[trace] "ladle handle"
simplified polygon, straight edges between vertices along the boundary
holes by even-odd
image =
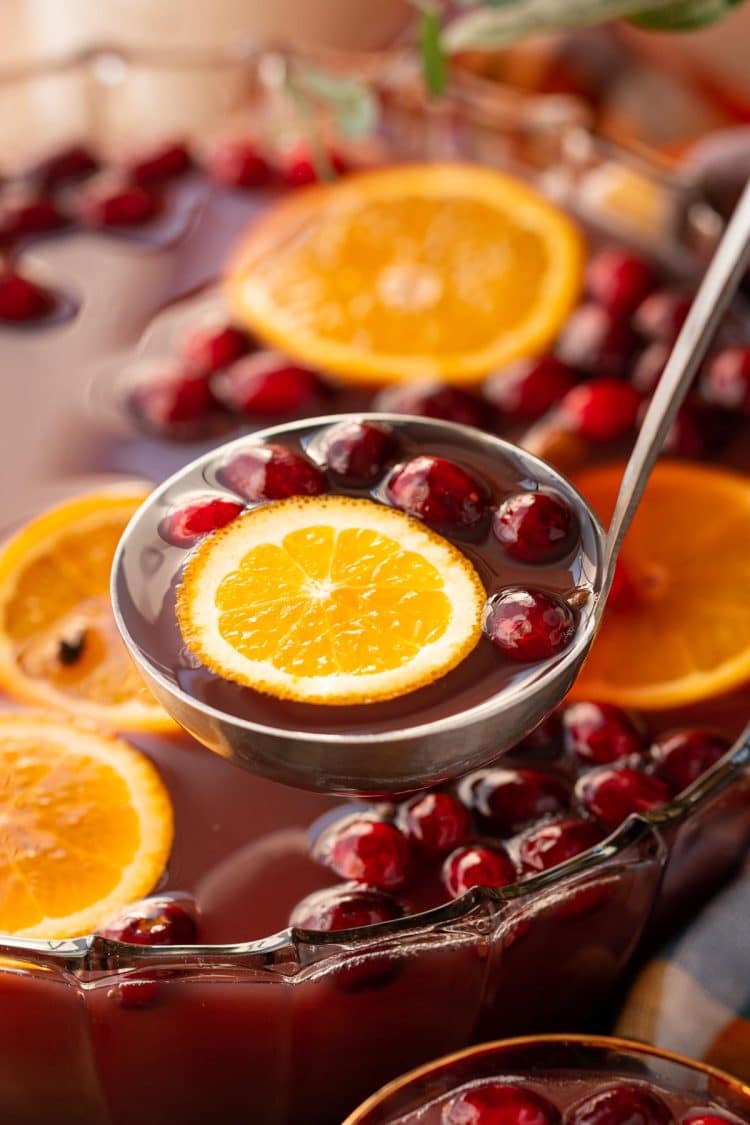
[[[614,566],[622,541],[634,515],[665,439],[717,328],[719,321],[735,292],[750,261],[750,179],[748,181],[720,243],[712,259],[674,346],[645,416],[636,442],[626,466],[608,532],[605,565],[607,582],[602,594],[606,595],[613,576]]]

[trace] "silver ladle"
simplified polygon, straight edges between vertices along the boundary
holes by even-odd
[[[423,442],[457,439],[513,462],[520,476],[561,493],[575,508],[593,571],[586,578],[591,591],[573,643],[560,657],[542,666],[538,674],[511,684],[476,706],[415,726],[404,720],[403,729],[346,733],[280,728],[244,719],[213,707],[186,692],[150,649],[148,636],[134,635],[127,620],[138,581],[142,581],[141,561],[153,547],[162,515],[182,496],[205,487],[217,462],[252,441],[343,420],[342,416],[299,422],[266,430],[250,439],[242,438],[195,460],[158,488],[139,509],[123,535],[113,566],[112,599],[116,621],[127,647],[153,692],[180,725],[216,753],[254,772],[297,787],[340,793],[396,793],[422,788],[488,763],[519,742],[564,698],[586,657],[603,614],[619,550],[666,437],[716,329],[750,261],[750,187],[748,183],[704,277],[651,402],[624,473],[609,530],[605,533],[591,509],[566,479],[538,458],[493,436],[445,422],[394,415],[356,415],[385,423]]]

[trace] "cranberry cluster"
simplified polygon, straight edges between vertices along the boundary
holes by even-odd
[[[659,810],[725,755],[730,741],[705,730],[681,730],[650,740],[643,723],[615,706],[592,702],[571,702],[555,713],[498,765],[473,772],[449,787],[423,792],[403,800],[343,807],[335,818],[328,817],[312,844],[312,857],[343,881],[300,901],[289,918],[293,926],[329,931],[382,921],[440,904],[475,887],[504,887],[554,867],[596,845],[631,815]]]
[[[165,209],[164,193],[168,185],[193,170],[200,169],[212,183],[234,189],[299,187],[317,180],[317,169],[306,149],[301,146],[273,155],[246,138],[224,139],[201,160],[182,141],[167,141],[136,153],[121,163],[106,165],[89,149],[77,143],[54,153],[28,169],[0,193],[0,247],[12,258],[12,250],[19,242],[74,226],[95,230],[134,229],[150,222]],[[9,265],[0,274],[0,324],[33,322],[46,316],[54,306],[53,295]],[[347,169],[339,153],[329,150],[326,163],[339,175]]]

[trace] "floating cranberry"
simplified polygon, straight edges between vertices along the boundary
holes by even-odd
[[[630,375],[630,381],[633,387],[642,395],[651,395],[658,385],[672,349],[668,344],[658,341],[653,341],[639,355],[632,368]]]
[[[30,170],[29,177],[46,189],[52,189],[74,180],[81,179],[98,170],[99,162],[87,148],[80,144],[73,144],[50,155]]]
[[[344,484],[355,485],[371,484],[383,474],[387,463],[395,451],[395,441],[391,431],[372,423],[352,420],[334,424],[325,431],[320,444],[320,452],[329,472]]]
[[[373,407],[380,411],[433,418],[485,429],[491,421],[487,405],[469,392],[437,382],[427,381],[389,387],[379,393]]]
[[[24,277],[14,272],[0,273],[0,323],[19,323],[40,317],[48,311],[50,304],[50,297],[41,287]]]
[[[138,381],[129,393],[128,402],[130,410],[140,423],[157,433],[192,436],[216,409],[217,405],[205,376],[196,374],[179,367],[164,366]]]
[[[544,660],[559,655],[571,642],[576,630],[576,614],[560,596],[540,590],[512,587],[488,599],[485,621],[485,632],[491,642],[505,655],[515,661],[524,663]]]
[[[633,312],[656,286],[656,277],[650,265],[641,258],[624,249],[616,247],[606,247],[594,255],[588,262],[585,274],[585,282],[588,293],[599,303],[615,314],[627,315]]]
[[[674,794],[681,792],[695,781],[723,757],[731,745],[730,741],[722,736],[703,730],[692,729],[672,732],[657,739],[651,747],[650,754],[657,776],[668,785]]]
[[[670,1125],[674,1120],[671,1110],[655,1091],[640,1083],[623,1083],[602,1087],[567,1110],[565,1116],[565,1125]]]
[[[708,1107],[704,1109],[700,1108],[693,1108],[681,1117],[680,1121],[681,1125],[736,1125],[735,1119],[727,1115],[715,1112]]]
[[[0,235],[6,239],[15,239],[35,234],[49,232],[60,228],[66,224],[67,220],[66,216],[52,199],[42,196],[26,196],[12,199],[3,206],[0,213]]]
[[[564,747],[571,754],[582,764],[587,766],[608,764],[635,756],[641,756],[645,750],[644,739],[633,721],[625,711],[611,704],[582,701],[569,704],[562,709],[561,716]]]
[[[600,378],[574,388],[566,395],[557,408],[561,416],[576,434],[589,441],[605,442],[626,436],[636,424],[642,399],[635,389],[627,383],[611,378]]]
[[[331,147],[327,147],[322,160],[318,162],[302,145],[284,154],[279,165],[279,170],[282,180],[287,186],[294,187],[306,186],[315,182],[320,178],[318,164],[320,164],[320,174],[325,178],[330,170],[339,176],[347,171],[347,166],[342,156]]]
[[[240,359],[214,378],[212,387],[218,399],[232,411],[260,419],[265,419],[291,415],[310,408],[313,402],[322,395],[323,386],[318,375],[309,369],[296,365],[277,352],[263,351]]]
[[[569,504],[553,492],[539,490],[516,494],[506,499],[494,514],[492,528],[495,536],[510,557],[526,563],[543,564],[557,561],[569,553],[575,541],[577,533],[577,521]]]
[[[556,346],[556,355],[563,363],[592,377],[603,377],[618,378],[625,374],[633,346],[633,338],[628,319],[614,314],[600,305],[589,303],[581,306],[574,312],[563,329]]]
[[[179,177],[188,171],[192,165],[192,159],[188,148],[184,142],[171,141],[160,144],[148,151],[139,154],[131,158],[126,165],[126,170],[131,181],[142,186],[147,186]]]
[[[205,497],[171,508],[159,525],[159,535],[173,546],[184,548],[192,547],[199,539],[231,522],[244,510],[244,506],[238,502],[221,498]]]
[[[313,851],[314,857],[327,866],[342,878],[387,891],[397,889],[406,883],[411,873],[412,859],[410,846],[404,834],[393,824],[370,817],[354,815],[334,825],[317,838]]]
[[[550,772],[521,768],[489,768],[469,775],[461,782],[460,793],[487,829],[500,836],[511,836],[531,822],[566,810],[571,802],[569,788],[561,778]]]
[[[86,186],[78,201],[77,214],[80,222],[85,226],[98,229],[108,227],[120,228],[137,226],[147,222],[155,216],[159,206],[157,197],[149,190],[137,184],[125,185],[106,181]]]
[[[402,916],[404,911],[397,900],[382,892],[352,884],[328,888],[312,893],[300,901],[292,910],[288,924],[294,927],[323,932],[345,930],[392,920]]]
[[[474,887],[493,887],[498,888],[513,884],[517,879],[517,872],[512,860],[505,850],[498,845],[492,847],[477,844],[458,848],[448,856],[443,865],[442,874],[443,883],[449,895],[453,898],[459,897]]]
[[[207,162],[207,170],[210,177],[216,182],[228,187],[237,188],[257,188],[266,186],[273,181],[273,171],[264,157],[251,142],[243,139],[235,139],[223,142],[214,149]]]
[[[457,798],[446,792],[432,792],[415,796],[399,808],[398,823],[407,838],[427,852],[444,855],[466,841],[470,835],[471,823],[467,809]]]
[[[534,422],[550,411],[579,380],[574,370],[554,356],[550,355],[535,359],[526,359],[518,361],[488,379],[483,388],[485,396],[500,412],[504,419],[513,422]]]
[[[451,527],[473,529],[482,523],[486,516],[488,498],[485,489],[473,475],[456,463],[439,457],[422,455],[408,461],[395,469],[388,481],[386,490],[388,498],[395,506],[433,526],[441,528]]]
[[[509,1083],[487,1082],[463,1091],[453,1097],[444,1107],[442,1113],[442,1125],[557,1125],[560,1119],[560,1113],[554,1105],[538,1093]]]
[[[582,807],[609,831],[613,831],[630,815],[636,813],[641,814],[660,808],[668,803],[671,794],[667,785],[659,779],[625,766],[614,768],[604,767],[594,770],[580,778],[576,786],[576,795]]]
[[[518,856],[522,871],[528,874],[540,873],[566,861],[593,847],[601,841],[603,835],[597,825],[590,821],[572,817],[568,817],[532,828],[518,839]]]
[[[319,495],[327,490],[326,480],[319,468],[300,455],[280,445],[258,443],[235,455],[220,469],[219,478],[222,484],[251,502],[278,500],[300,495]]]
[[[197,372],[205,374],[212,374],[228,366],[248,353],[253,348],[253,343],[248,333],[242,329],[231,325],[216,327],[206,327],[198,328],[189,333],[182,344],[181,353],[186,363]]]
[[[705,400],[714,405],[750,416],[750,346],[736,346],[721,350],[712,356],[706,364],[700,382],[700,391]]]
[[[649,340],[657,340],[670,345],[674,343],[686,319],[692,303],[692,295],[676,289],[663,288],[654,292],[643,301],[636,311],[633,322],[636,330],[641,336]]]
[[[196,942],[197,926],[193,913],[185,906],[174,900],[163,897],[154,897],[138,902],[127,908],[100,931],[101,936],[112,940],[141,945],[188,945]]]
[[[119,983],[107,992],[108,998],[116,1001],[120,1007],[126,1010],[143,1010],[152,1008],[158,1003],[163,994],[163,986],[158,980],[144,979],[128,979]]]

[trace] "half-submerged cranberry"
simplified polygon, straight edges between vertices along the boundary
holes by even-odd
[[[660,737],[652,745],[649,752],[657,776],[670,787],[672,793],[676,794],[689,786],[720,760],[731,746],[730,740],[705,730],[691,729],[671,732]]]
[[[558,406],[560,415],[576,434],[589,441],[600,442],[610,441],[628,434],[636,424],[642,400],[638,392],[629,384],[613,378],[598,378],[576,387],[565,396]]]
[[[549,491],[540,491],[520,493],[507,498],[495,512],[492,524],[494,534],[509,556],[523,562],[535,564],[551,563],[562,558],[569,553],[575,540],[577,531],[577,521],[569,504],[556,494]]]
[[[191,547],[206,535],[226,525],[238,516],[244,509],[243,504],[223,498],[203,497],[172,508],[159,523],[159,533],[163,539],[175,546],[183,548]]]
[[[577,625],[575,613],[560,596],[545,591],[511,586],[488,600],[485,619],[485,632],[490,641],[508,658],[521,663],[541,661],[559,655],[572,641]]]
[[[676,289],[664,288],[655,291],[643,301],[635,312],[634,325],[637,332],[643,337],[649,340],[658,340],[670,345],[675,341],[686,319],[692,303],[692,295]]]
[[[93,154],[83,144],[72,144],[51,154],[28,171],[28,177],[46,189],[51,189],[92,174],[98,169],[99,163]]]
[[[120,982],[107,992],[108,998],[116,1001],[120,1007],[126,1010],[142,1010],[154,1007],[163,996],[163,986],[159,979],[128,979]]]
[[[656,277],[650,265],[641,258],[620,247],[606,247],[595,254],[588,262],[585,273],[585,282],[588,293],[598,302],[616,314],[625,315],[631,314],[656,286]]]
[[[407,837],[426,852],[444,855],[469,839],[471,828],[470,816],[464,805],[453,795],[440,791],[417,795],[400,807],[398,815],[398,824]]]
[[[552,409],[578,381],[578,376],[573,369],[554,356],[550,355],[535,359],[521,360],[492,376],[486,381],[483,388],[485,396],[499,411],[505,420],[521,423],[537,421]]]
[[[395,469],[388,481],[386,491],[389,500],[397,507],[411,515],[422,519],[426,523],[439,528],[461,528],[472,529],[480,525],[486,516],[488,499],[485,489],[473,475],[456,463],[440,457],[421,455],[410,460]]]
[[[395,452],[395,441],[391,432],[376,424],[352,420],[334,424],[325,431],[320,443],[320,452],[329,472],[344,484],[357,485],[371,484],[382,475],[389,460]]]
[[[466,391],[437,382],[426,381],[390,387],[380,392],[375,401],[375,408],[382,411],[440,419],[479,428],[486,428],[491,421],[488,416],[491,412],[476,396]]]
[[[576,786],[576,796],[582,807],[608,831],[613,831],[632,814],[640,814],[655,810],[667,804],[671,796],[669,787],[657,777],[653,777],[629,767],[622,766],[615,768],[601,767],[581,777]]]
[[[640,1083],[624,1082],[602,1087],[567,1110],[565,1116],[565,1125],[668,1125],[675,1120],[669,1107],[655,1091]]]
[[[51,301],[49,294],[35,283],[15,272],[0,273],[0,323],[20,323],[41,317],[48,311]]]
[[[146,186],[176,178],[187,172],[193,163],[187,144],[180,141],[167,141],[159,144],[148,150],[133,156],[125,165],[130,180],[137,184]]]
[[[250,502],[284,499],[300,495],[319,495],[327,490],[326,480],[321,470],[302,456],[280,445],[258,443],[235,455],[221,469],[218,475],[222,484]]]
[[[488,830],[501,836],[511,836],[532,822],[567,809],[570,803],[570,792],[564,781],[553,773],[523,768],[488,768],[469,775],[460,784],[460,794]]]
[[[387,891],[397,889],[406,883],[411,873],[412,865],[411,848],[405,835],[393,824],[371,817],[355,815],[335,824],[319,836],[314,845],[313,855],[342,878]]]
[[[253,348],[253,343],[248,333],[238,327],[230,325],[200,327],[190,332],[186,337],[181,348],[181,353],[186,363],[197,372],[205,374],[212,374],[228,366],[248,353]]]
[[[153,897],[134,904],[125,910],[100,931],[102,936],[113,940],[142,945],[187,945],[196,942],[197,926],[194,915],[185,905],[165,897]]]
[[[723,1114],[707,1107],[705,1108],[697,1107],[691,1109],[680,1118],[681,1125],[730,1125],[735,1120],[728,1115]]]
[[[61,210],[53,199],[40,195],[24,195],[17,197],[12,197],[0,205],[0,237],[10,240],[36,234],[49,232],[59,229],[67,223],[67,217]]]
[[[86,186],[80,195],[77,206],[77,216],[82,225],[97,229],[109,227],[120,228],[134,227],[147,222],[155,216],[159,208],[159,201],[152,191],[138,184],[125,184],[104,181]]]
[[[602,831],[593,822],[573,817],[566,817],[531,829],[519,838],[518,845],[519,862],[524,873],[530,874],[543,872],[578,855],[599,843],[602,838]]]
[[[294,927],[324,932],[328,932],[355,928],[393,920],[403,915],[403,909],[396,899],[380,891],[354,884],[349,884],[316,891],[302,899],[293,909],[290,915],[289,924]]]
[[[257,188],[266,186],[273,181],[273,171],[265,158],[253,143],[244,139],[231,139],[222,142],[213,150],[207,161],[207,172],[212,180],[227,187],[238,188]]]
[[[560,1119],[559,1110],[543,1096],[531,1090],[508,1083],[488,1082],[462,1091],[446,1103],[442,1111],[442,1125],[557,1125]]]
[[[590,303],[581,306],[574,312],[563,329],[556,346],[556,355],[565,364],[590,376],[616,378],[624,376],[633,346],[633,338],[628,319],[615,314],[598,304]]]
[[[295,364],[277,352],[265,351],[243,357],[215,377],[212,386],[217,398],[233,411],[260,419],[272,418],[293,414],[309,408],[314,401],[322,395],[323,386],[319,377],[314,371]]]
[[[128,404],[132,413],[141,424],[158,434],[167,434],[189,438],[197,434],[217,405],[205,376],[197,374],[178,366],[165,365],[138,380],[129,393]]]
[[[704,368],[700,383],[700,391],[705,400],[714,405],[750,416],[750,346],[736,346],[721,350],[711,357]]]
[[[444,862],[442,872],[443,883],[449,895],[454,898],[458,897],[474,887],[493,887],[498,888],[513,884],[517,879],[518,875],[514,864],[507,852],[499,845],[491,847],[485,845],[475,844],[458,848],[448,856]]]
[[[586,766],[609,764],[636,755],[641,756],[645,749],[644,739],[633,721],[625,711],[611,704],[582,701],[569,704],[562,709],[561,716],[564,745],[567,752],[573,755],[578,762]]]

